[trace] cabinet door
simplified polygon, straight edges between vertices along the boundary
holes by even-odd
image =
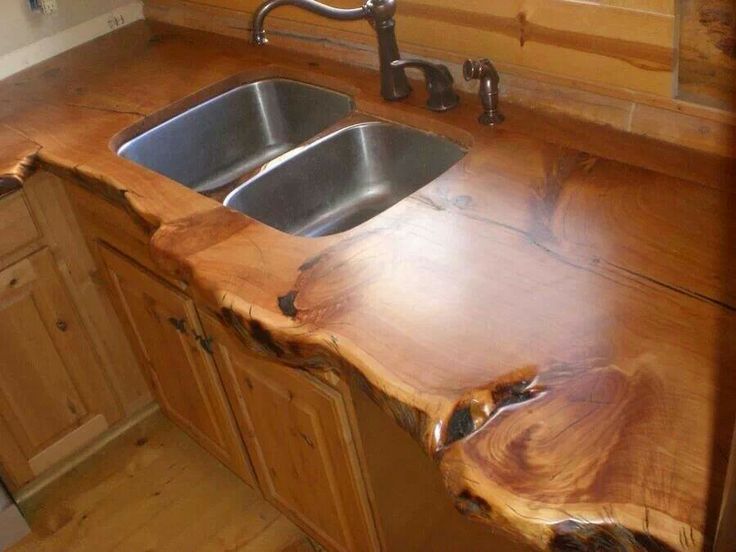
[[[227,329],[212,316],[203,314],[202,318],[228,393],[265,497],[290,516],[324,546],[335,551],[366,551],[380,548],[345,404],[340,392],[295,369],[252,356],[237,339],[229,335]]]
[[[197,338],[202,332],[194,305],[187,296],[165,283],[129,259],[107,247],[100,245],[100,252],[109,274],[115,302],[122,318],[127,321],[132,338],[138,346],[140,356],[149,369],[153,386],[162,408],[168,416],[198,442],[247,481],[252,481],[242,442],[225,396],[212,358],[199,344]]]
[[[89,442],[122,416],[122,412],[107,382],[77,313],[57,272],[53,258],[46,248],[0,271],[0,443],[0,459],[7,482],[15,489],[31,480],[45,470]]]

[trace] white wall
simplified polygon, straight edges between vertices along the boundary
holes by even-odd
[[[142,17],[142,4],[137,0],[57,0],[58,8],[56,13],[49,15],[30,10],[28,0],[0,0],[0,79],[41,61]]]

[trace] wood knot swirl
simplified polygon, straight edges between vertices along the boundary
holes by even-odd
[[[475,390],[467,395],[458,403],[448,421],[446,435],[438,447],[446,446],[470,435],[482,427],[487,421],[504,408],[531,400],[540,395],[545,390],[538,382],[531,369],[523,369],[516,373],[508,379],[495,384],[492,388]]]
[[[631,531],[618,524],[597,524],[572,521],[567,521],[554,526],[552,539],[549,544],[549,549],[554,552],[674,552],[673,548],[652,536],[642,532]]]

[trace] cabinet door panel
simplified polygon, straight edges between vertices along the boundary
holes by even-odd
[[[17,259],[25,256],[34,249],[40,247],[40,233],[34,221],[25,199],[24,191],[20,190],[0,199],[0,266],[6,266]]]
[[[264,495],[284,511],[288,513],[322,544],[335,551],[356,551],[379,549],[375,528],[343,398],[338,391],[293,368],[258,358],[247,352],[242,344],[229,336],[226,329],[213,318],[204,316],[203,321],[212,340],[215,356],[233,405]]]
[[[3,339],[0,354],[0,412],[5,438],[0,445],[0,458],[13,486],[22,484],[87,443],[121,416],[121,411],[100,369],[98,359],[91,350],[88,337],[56,271],[54,262],[48,250],[44,249],[0,272],[0,335]]]
[[[150,373],[160,404],[167,414],[196,440],[240,475],[247,471],[245,453],[211,357],[197,343],[196,336],[203,335],[194,305],[188,297],[163,282],[132,261],[104,246],[100,246],[101,256],[107,266],[117,305],[127,322]]]
[[[81,422],[87,412],[45,324],[31,293],[24,293],[14,300],[7,301],[2,307],[0,318],[0,333],[3,337],[3,369],[0,373],[0,392],[2,396],[3,414],[25,454],[32,455],[49,442],[70,430]]]

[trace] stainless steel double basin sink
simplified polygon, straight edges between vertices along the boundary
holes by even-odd
[[[371,120],[340,127],[338,123],[353,111],[352,100],[344,94],[291,80],[276,78],[242,85],[201,103],[131,139],[117,149],[119,155],[203,193],[234,186],[225,199],[224,204],[283,232],[304,236],[324,236],[348,230],[372,218],[436,178],[465,156],[465,150],[450,140],[412,128],[382,121]],[[259,172],[241,181],[257,168]]]

